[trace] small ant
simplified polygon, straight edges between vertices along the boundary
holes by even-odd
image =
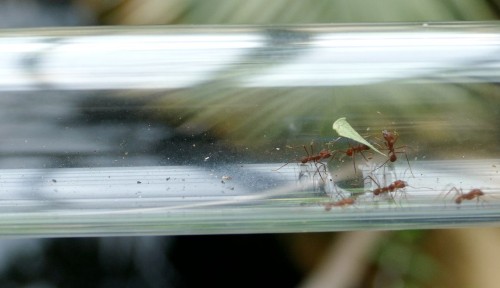
[[[330,150],[326,149],[321,150],[317,155],[310,155],[305,147],[305,146],[303,146],[305,150],[308,155],[301,158],[300,162],[303,164],[305,164],[309,162],[319,162],[323,159],[330,158],[332,155]],[[312,148],[311,146],[311,150],[312,152]]]
[[[335,202],[332,202],[324,203],[325,211],[329,211],[333,208],[331,207],[342,207],[350,205],[352,205],[355,203],[355,199],[353,198],[346,198]]]
[[[457,205],[461,204],[463,200],[473,200],[475,197],[477,200],[478,203],[480,199],[480,197],[485,195],[483,191],[477,188],[475,188],[471,189],[468,193],[464,193],[461,187],[459,190],[457,187],[452,187],[446,194],[446,195],[453,191],[455,191],[457,195],[454,201]]]
[[[300,159],[300,163],[305,164],[309,162],[317,163],[324,159],[326,159],[332,157],[332,154],[330,150],[326,149],[322,149],[319,153],[315,155],[313,152],[313,147],[311,143],[311,155],[304,144],[303,147],[307,155],[308,156],[305,156]],[[289,164],[290,163],[286,163],[280,167],[279,168],[274,170],[275,171],[279,170],[285,166]]]
[[[368,177],[379,187],[370,192],[372,192],[375,196],[377,196],[384,193],[395,192],[399,190],[403,189],[409,186],[407,182],[402,180],[397,180],[390,184],[390,185],[383,187],[380,186],[375,179],[370,176],[366,176]]]
[[[318,154],[314,154],[313,151],[313,144],[311,143],[310,149],[311,153],[310,154],[305,145],[302,145],[303,148],[307,155],[303,157],[299,160],[301,164],[305,164],[310,162],[314,163],[315,166],[317,171],[314,173],[318,173],[324,184],[326,182],[322,175],[321,174],[320,167],[317,166],[320,165],[324,168],[324,173],[326,174],[327,169],[325,164],[321,162],[321,160],[329,158],[333,159],[333,155],[331,150],[326,149],[322,149]],[[276,169],[272,171],[277,171],[290,163],[286,163],[277,169]],[[299,174],[299,178],[301,177]]]
[[[403,189],[408,186],[408,183],[404,181],[400,180],[396,180],[388,186],[386,187],[380,187],[374,190],[373,193],[376,196],[380,194],[390,192],[394,192],[398,190],[399,189]]]
[[[349,147],[347,150],[343,151],[337,151],[340,152],[345,153],[345,155],[352,158],[353,159],[353,163],[355,174],[357,170],[356,169],[355,156],[357,153],[361,154],[365,161],[369,161],[368,160],[363,153],[363,151],[371,150],[370,149],[370,147],[364,144],[360,144],[355,146],[351,146],[349,143]],[[340,139],[340,138],[333,142],[335,143],[338,140]],[[332,154],[335,155],[335,154],[336,153]]]
[[[394,147],[394,146],[397,141],[399,137],[399,136],[396,131],[393,133],[383,129],[382,134],[385,142],[384,143],[388,152],[389,150],[388,155],[389,159],[388,159],[381,165],[377,168],[374,170],[376,170],[383,166],[388,162],[395,162],[397,159],[397,155],[395,154],[399,154],[404,153],[411,173],[414,176],[407,154],[405,150],[401,151],[396,150],[408,147],[406,145],[398,147]]]

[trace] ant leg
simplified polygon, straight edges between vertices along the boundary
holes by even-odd
[[[401,188],[399,192],[400,192],[402,199],[403,197],[405,201],[408,202],[408,200],[406,190],[403,190],[407,188]],[[401,200],[400,203],[401,205]],[[407,187],[409,187],[408,185]]]
[[[400,154],[404,154],[407,161],[408,166],[413,177],[414,179],[415,177],[411,168],[411,166],[409,162],[409,159],[407,155],[406,151],[399,151],[394,153]],[[408,147],[406,146],[401,146],[403,147],[398,147],[398,149],[404,147]]]
[[[456,197],[454,197],[455,202],[457,202],[457,199],[463,195],[463,191],[461,187],[460,190],[458,188],[454,187],[453,187],[445,194],[445,198],[451,191],[455,191],[456,193]],[[460,202],[456,203],[459,204],[460,204]]]
[[[288,162],[278,168],[276,169],[271,170],[273,171],[277,171],[281,169],[290,163],[291,162]],[[307,157],[309,157],[309,154],[304,144],[303,147],[307,154]],[[290,146],[286,146],[291,148],[293,147]]]
[[[337,151],[333,152],[327,149],[327,153],[322,156],[322,159],[331,158],[325,163],[324,163],[320,161],[315,165],[319,164],[322,165],[324,172],[325,177],[331,182],[330,184],[333,185],[334,190],[337,195],[341,195],[338,191],[335,182],[334,182],[332,177],[333,177],[329,172],[328,167],[329,163],[335,158]],[[318,166],[317,168],[317,172],[319,173],[324,186],[325,187],[330,187],[328,182],[321,176],[321,173]],[[332,192],[330,195],[330,199],[332,199],[334,193]],[[324,192],[328,195],[326,188],[325,188]]]
[[[330,158],[327,162],[328,165],[335,157],[338,151],[334,151],[333,154],[330,155]]]
[[[272,169],[272,171],[277,171],[288,165],[290,162],[288,162],[283,165],[276,169]],[[293,147],[288,145],[285,147],[290,148],[295,148]],[[304,148],[306,147],[304,146],[303,146]],[[306,151],[307,153],[307,150]]]
[[[358,152],[360,153],[366,162],[370,161],[367,159],[362,151]]]
[[[324,175],[327,176],[329,175],[328,168],[328,164],[334,159],[337,152],[336,150],[335,152],[328,157],[323,158],[323,159],[327,158],[331,158],[325,163],[321,162],[316,162],[319,163],[323,166],[324,170]],[[330,181],[333,181],[331,177],[331,174],[330,177]],[[323,178],[322,180],[325,182],[325,181]],[[319,169],[318,170],[319,172]],[[334,185],[335,187],[335,184]]]
[[[307,157],[310,157],[309,151],[307,149],[305,145],[303,145],[303,147],[307,155]],[[312,143],[310,149],[311,147],[311,153],[313,153],[313,148]]]
[[[276,169],[271,170],[273,171],[277,171],[289,164],[289,162],[286,163],[278,168]]]
[[[366,184],[366,182],[365,182],[367,178],[371,179],[371,182],[376,183],[374,184],[378,187],[375,189],[370,190],[368,191],[372,193],[372,197],[375,197],[376,196],[374,191],[376,190],[380,190],[381,188],[381,187],[377,180],[371,176],[369,175],[367,175],[363,180],[365,186]],[[372,185],[370,183],[370,189]]]
[[[436,197],[435,201],[441,201],[441,198],[444,202],[446,208],[447,205],[447,199],[446,199],[450,192],[451,193],[454,189],[455,191],[457,190],[456,187],[452,187],[452,188],[448,190],[449,191],[444,190]],[[449,186],[448,184],[447,186]]]
[[[321,162],[314,162],[316,168],[316,172],[314,173],[317,173],[320,177],[323,183],[325,183],[325,181],[323,177],[322,176],[322,171],[320,171],[320,167],[317,165],[320,165],[322,169],[323,168],[325,176],[327,174],[327,170],[325,164]]]
[[[384,167],[385,164],[391,160],[389,159],[386,160],[386,161],[379,166],[372,170],[371,172],[375,171],[383,167]]]
[[[378,187],[379,189],[380,187],[377,182],[372,176],[368,175],[364,178],[363,179],[363,180],[366,185],[366,182],[367,178],[371,179],[371,181],[375,183]]]
[[[357,174],[356,166],[355,159],[355,154],[354,152],[352,156],[351,156],[353,163],[355,175]]]
[[[456,195],[460,195],[460,192],[458,188],[456,187],[452,187],[446,194],[445,192],[444,198],[446,198],[449,194],[450,193],[453,191],[457,192],[456,193]]]
[[[320,191],[321,189],[324,194],[328,195],[328,193],[326,189],[327,183],[323,177],[322,174],[323,172],[326,177],[328,174],[327,166],[324,163],[316,161],[312,163],[314,163],[315,171],[313,174],[312,178],[313,188],[316,189],[316,186]],[[315,178],[316,174],[319,175],[320,179],[320,184],[319,182],[317,186]]]
[[[338,138],[331,142],[324,143],[328,146],[329,149],[330,147],[330,145],[334,145],[335,143],[341,139],[342,139],[342,137],[338,137]]]

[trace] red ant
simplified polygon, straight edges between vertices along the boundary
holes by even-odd
[[[353,198],[347,198],[334,202],[329,202],[324,204],[325,208],[326,211],[330,211],[332,208],[333,207],[343,207],[348,205],[352,205],[355,203],[355,199]]]
[[[405,150],[401,151],[395,151],[399,149],[405,148],[407,147],[406,145],[398,147],[394,147],[394,146],[397,141],[399,137],[399,136],[396,131],[393,133],[383,129],[382,134],[385,142],[384,143],[388,152],[389,150],[388,155],[389,159],[385,161],[382,165],[375,169],[376,170],[383,166],[388,162],[394,162],[398,159],[397,158],[396,154],[404,153],[408,164],[408,166],[413,177],[414,177],[414,175],[411,168],[407,154]]]
[[[321,160],[329,158],[333,158],[333,156],[332,151],[331,151],[327,149],[322,149],[318,154],[314,154],[313,151],[313,146],[312,143],[310,148],[311,152],[311,155],[304,144],[303,147],[307,155],[308,156],[305,156],[300,159],[300,163],[305,164],[311,162],[315,164],[317,169],[316,173],[317,172],[323,181],[324,183],[325,181],[322,176],[317,165],[318,162],[321,166],[322,164],[325,169],[325,174],[326,172],[326,168],[325,164],[321,162]],[[290,163],[286,163],[274,171],[276,171],[280,169],[289,164]]]
[[[309,155],[305,146],[303,146],[305,150],[308,155],[301,158],[300,162],[303,164],[305,164],[309,162],[319,162],[323,159],[325,159],[331,157],[332,155],[330,150],[326,149],[321,150],[317,155]],[[312,152],[312,148],[311,146],[311,150]]]
[[[475,197],[477,200],[478,203],[480,199],[480,197],[485,195],[483,191],[477,188],[475,188],[471,189],[468,193],[464,193],[461,187],[459,190],[457,187],[452,187],[446,194],[446,195],[450,193],[451,191],[455,191],[457,195],[454,201],[457,205],[461,204],[463,200],[473,200]]]
[[[313,152],[313,148],[311,143],[311,154],[313,155],[310,155],[305,145],[302,146],[304,149],[307,155],[301,158],[300,161],[303,165],[309,162],[317,163],[324,159],[326,159],[332,157],[332,154],[330,150],[326,149],[322,149],[318,154],[314,155]],[[280,167],[279,168],[274,170],[275,171],[279,170],[280,169],[289,164],[290,163],[286,163]]]
[[[375,197],[376,196],[383,194],[389,194],[392,199],[395,200],[393,195],[388,193],[393,192],[397,192],[398,190],[402,190],[406,188],[406,187],[410,187],[406,181],[400,180],[396,180],[387,186],[382,186],[372,177],[368,175],[365,179],[370,178],[377,186],[378,187],[371,191]],[[402,195],[406,198],[405,194]],[[401,191],[402,194],[405,191]]]
[[[366,162],[368,160],[363,153],[363,151],[371,150],[369,149],[371,148],[364,144],[360,144],[355,146],[348,145],[350,146],[347,150],[343,151],[339,151],[352,158],[353,160],[353,164],[355,173],[356,173],[355,154],[358,153],[362,155]]]
[[[373,193],[374,195],[378,195],[382,193],[391,192],[393,192],[399,189],[403,189],[407,186],[408,186],[407,182],[400,180],[396,180],[388,186],[386,187],[381,187],[374,190]]]

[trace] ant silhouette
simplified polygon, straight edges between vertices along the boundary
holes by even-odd
[[[374,196],[376,196],[384,194],[388,194],[392,192],[396,192],[400,191],[400,192],[404,193],[404,191],[401,191],[407,187],[410,187],[406,181],[400,180],[396,180],[394,181],[390,184],[386,186],[381,186],[376,179],[369,175],[364,179],[368,178],[372,180],[377,186],[374,190],[369,191],[372,192]],[[393,198],[394,201],[394,198],[392,194],[389,195]]]
[[[385,150],[388,150],[388,159],[381,165],[375,169],[374,170],[374,171],[380,168],[390,161],[390,162],[394,162],[398,159],[397,154],[404,154],[407,161],[410,172],[415,179],[406,151],[407,150],[398,151],[399,149],[403,149],[409,146],[405,145],[398,147],[394,147],[399,137],[399,135],[395,132],[390,132],[386,130],[382,130],[382,135],[384,139],[384,145],[386,146]]]
[[[326,149],[322,149],[318,154],[314,154],[313,149],[313,144],[311,144],[310,151],[311,149],[311,153],[310,154],[305,145],[302,145],[303,148],[307,155],[308,156],[303,156],[299,161],[300,163],[305,164],[310,162],[317,163],[324,159],[330,158],[333,155],[331,150]],[[273,171],[277,171],[289,164],[291,162],[288,162]],[[293,147],[287,146],[291,148]]]
[[[472,188],[469,192],[465,193],[463,192],[462,188],[453,187],[446,193],[445,198],[450,192],[455,191],[456,193],[456,197],[454,198],[454,202],[458,205],[460,205],[463,201],[464,200],[470,200],[477,199],[477,203],[479,203],[480,198],[486,194],[481,190],[477,188]]]
[[[353,205],[355,203],[355,199],[351,197],[347,198],[345,198],[338,201],[325,203],[323,204],[325,208],[325,211],[329,211],[334,207],[344,207],[349,205]]]
[[[395,201],[394,195],[398,192],[400,192],[402,196],[406,199],[406,187],[416,188],[410,185],[405,181],[397,178],[395,171],[394,174],[394,180],[387,185],[385,169],[384,170],[383,176],[384,178],[384,185],[381,185],[377,179],[373,176],[368,175],[363,179],[370,179],[378,187],[370,191],[374,196],[385,195],[389,195]],[[406,169],[404,173],[402,178],[404,179],[408,169]],[[423,188],[432,190],[432,188],[422,187]]]
[[[304,144],[302,146],[307,155],[300,158],[299,162],[303,165],[308,163],[312,163],[316,166],[316,170],[315,174],[318,173],[323,182],[326,182],[322,175],[321,176],[322,172],[327,173],[326,163],[320,162],[324,159],[328,159],[329,158],[333,159],[333,157],[335,154],[334,152],[328,149],[322,149],[318,154],[314,154],[313,144],[311,142],[310,149],[310,153]],[[279,170],[290,163],[291,162],[286,163],[280,167],[272,171],[277,171]],[[324,171],[319,171],[322,166]]]

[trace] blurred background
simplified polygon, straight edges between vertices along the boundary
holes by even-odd
[[[474,147],[473,157],[498,156],[499,131],[495,123],[500,123],[498,83],[464,84],[431,84],[425,87],[398,84],[374,85],[363,89],[346,87],[335,90],[291,88],[277,90],[256,90],[254,100],[241,110],[229,111],[235,91],[220,92],[220,88],[212,84],[226,81],[225,74],[221,73],[195,90],[143,91],[65,91],[63,95],[41,87],[37,93],[1,91],[3,131],[0,168],[39,168],[153,165],[194,163],[203,159],[189,149],[194,142],[222,152],[213,156],[226,162],[257,161],[273,155],[272,147],[308,143],[314,135],[326,136],[331,131],[331,120],[315,116],[329,113],[329,106],[350,115],[362,115],[357,123],[401,128],[413,119],[421,120],[427,115],[439,112],[443,120],[406,133],[423,138],[419,146],[427,147],[427,156],[439,159],[454,159],[463,156],[461,147]],[[500,232],[497,228],[390,231],[245,235],[29,239],[0,240],[0,287],[196,287],[201,285],[253,287],[257,286],[288,287],[495,287],[499,280]],[[163,25],[196,24],[200,25],[259,24],[268,25],[334,23],[466,21],[496,21],[500,15],[500,3],[493,0],[463,1],[419,1],[413,3],[391,0],[373,2],[336,0],[332,1],[227,1],[217,0],[51,1],[5,0],[0,3],[0,28],[14,28],[109,25]],[[408,94],[406,99],[419,104],[424,94],[442,99],[437,106],[410,107],[398,104],[397,91]],[[271,113],[290,98],[299,99],[292,109]],[[247,107],[265,107],[240,123],[237,113],[250,113]],[[341,95],[333,105],[324,105],[322,95],[330,93]],[[373,103],[359,95],[368,92],[377,96],[379,103]],[[352,97],[368,103],[361,109],[350,104]],[[447,100],[458,95],[462,100],[445,109]],[[204,100],[205,93],[221,93],[218,99]],[[446,151],[428,148],[445,146],[453,140],[458,145],[450,145]],[[314,99],[294,96],[308,93],[320,95]],[[284,122],[269,131],[265,123]],[[54,125],[42,129],[36,124],[44,121]],[[251,150],[261,152],[244,154],[251,138]],[[389,114],[399,121],[396,125],[386,118]],[[58,132],[62,136],[56,144],[52,139]],[[208,112],[203,108],[209,105],[219,107]],[[21,148],[18,141],[32,139]],[[25,115],[38,115],[36,119],[26,119]],[[300,123],[298,127],[289,128],[290,123]],[[258,68],[243,73],[259,73]],[[463,128],[471,133],[463,137]],[[75,142],[82,144],[71,150]],[[95,138],[88,142],[89,133]]]

